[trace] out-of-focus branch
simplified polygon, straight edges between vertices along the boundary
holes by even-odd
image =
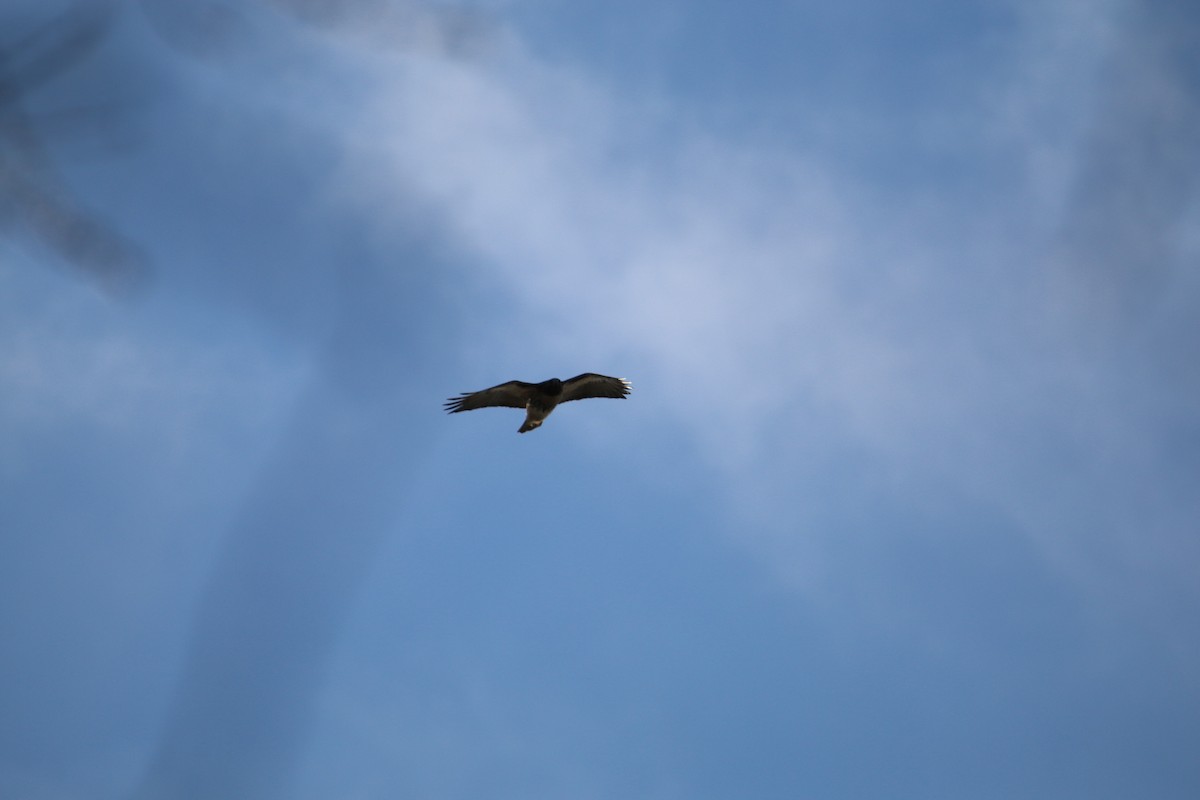
[[[105,36],[114,11],[111,2],[77,3],[57,18],[43,24],[11,44],[0,46],[0,235],[26,237],[50,250],[66,264],[100,284],[107,291],[122,292],[137,288],[149,273],[146,256],[133,241],[106,223],[77,200],[57,172],[33,117],[25,111],[25,99],[45,83],[74,70]]]

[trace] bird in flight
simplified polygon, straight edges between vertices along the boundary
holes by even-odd
[[[559,403],[593,397],[624,399],[629,393],[632,386],[627,380],[591,373],[585,373],[564,381],[554,378],[536,384],[513,380],[484,390],[464,393],[445,402],[445,408],[450,414],[487,407],[502,407],[525,408],[527,418],[517,432],[524,433],[539,427]]]

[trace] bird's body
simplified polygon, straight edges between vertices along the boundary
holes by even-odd
[[[534,429],[540,426],[561,400],[563,392],[563,383],[558,379],[550,379],[535,386],[526,405],[526,419],[518,432],[523,433]]]
[[[541,426],[548,415],[562,402],[593,397],[624,398],[629,394],[631,387],[627,380],[590,373],[585,373],[565,381],[554,378],[535,384],[515,380],[476,392],[469,392],[448,400],[444,405],[449,414],[486,407],[502,407],[525,408],[527,417],[518,432],[524,433]]]

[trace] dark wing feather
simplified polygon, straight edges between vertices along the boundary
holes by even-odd
[[[568,380],[563,383],[563,390],[560,402],[596,397],[603,398],[625,398],[631,390],[631,385],[626,379],[610,377],[593,373],[584,373]]]
[[[444,407],[450,413],[454,413],[486,407],[502,407],[525,408],[535,387],[534,384],[514,380],[480,391],[464,393],[445,402]]]

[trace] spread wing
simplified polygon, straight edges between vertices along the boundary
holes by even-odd
[[[534,384],[514,380],[480,391],[464,393],[445,402],[444,407],[450,413],[454,413],[486,407],[502,407],[525,408],[535,388]]]
[[[560,402],[596,397],[605,398],[625,398],[631,390],[631,385],[626,379],[610,377],[592,373],[584,373],[568,380],[563,383],[563,390]]]

